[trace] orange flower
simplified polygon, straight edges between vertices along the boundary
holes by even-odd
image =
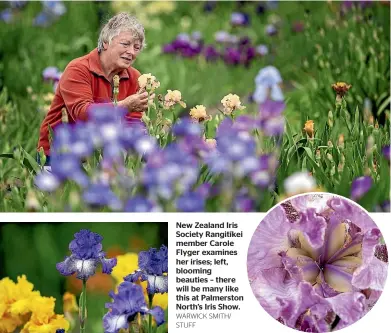
[[[343,97],[351,87],[351,85],[344,82],[338,82],[332,85],[333,90],[337,93],[337,96]]]
[[[314,121],[312,120],[307,120],[304,126],[303,130],[305,131],[309,138],[313,138],[314,136]]]
[[[113,289],[113,282],[110,275],[101,273],[99,272],[92,276],[88,280],[87,287],[87,291],[93,292],[101,294],[106,294]],[[68,276],[67,279],[67,284],[66,289],[73,293],[77,294],[81,292],[82,288],[82,281],[74,276]]]

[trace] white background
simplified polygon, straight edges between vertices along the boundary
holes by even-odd
[[[168,246],[169,252],[169,283],[170,287],[169,298],[169,333],[213,333],[217,332],[232,333],[240,332],[281,333],[298,332],[279,323],[266,313],[255,298],[248,283],[246,263],[248,246],[253,233],[265,214],[257,213],[200,213],[186,214],[182,213],[148,214],[114,213],[105,214],[79,213],[60,213],[56,214],[48,213],[13,214],[5,213],[0,215],[0,222],[107,222],[169,222],[168,227],[169,242]],[[231,256],[229,261],[230,265],[221,275],[226,276],[230,275],[237,278],[242,294],[246,299],[241,305],[241,310],[234,312],[230,320],[198,320],[195,329],[176,329],[175,292],[175,239],[176,224],[178,221],[185,222],[220,222],[225,221],[236,222],[240,225],[237,231],[244,230],[244,238],[236,239],[236,248],[240,254],[236,257]],[[388,331],[391,301],[391,292],[390,281],[387,281],[384,291],[378,302],[370,312],[356,323],[342,330],[345,333],[356,333],[381,332]],[[381,230],[387,244],[391,244],[391,227],[390,214],[380,213],[369,214]]]

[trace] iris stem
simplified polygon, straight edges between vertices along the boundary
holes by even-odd
[[[153,315],[149,314],[148,323],[148,333],[152,333],[152,316]],[[153,297],[155,295],[151,294],[148,294],[149,302],[149,307],[150,311],[152,309]]]
[[[83,281],[82,292],[81,299],[82,297],[81,303],[80,322],[80,333],[85,333],[85,329],[86,313],[86,282],[87,282],[84,278]]]

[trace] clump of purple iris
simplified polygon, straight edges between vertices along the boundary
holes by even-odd
[[[158,327],[164,323],[164,312],[161,307],[157,306],[152,309],[149,309],[145,301],[142,286],[126,281],[120,284],[118,288],[118,292],[116,295],[112,290],[110,293],[110,297],[114,300],[110,303],[106,303],[106,308],[110,309],[110,311],[104,315],[103,319],[104,333],[117,333],[122,329],[128,329],[131,322],[135,319],[137,314],[145,315],[149,314],[153,316]]]
[[[374,305],[382,293],[387,275],[388,259],[386,247],[379,229],[364,210],[344,198],[324,193],[303,195],[285,202],[275,208],[266,216],[253,235],[248,252],[247,263],[249,280],[254,294],[266,311],[278,321],[292,328],[307,332],[327,332],[341,329],[352,324],[364,316]]]
[[[143,281],[147,281],[147,292],[150,298],[152,298],[154,294],[159,293],[163,294],[168,292],[168,250],[166,246],[162,245],[160,249],[152,248],[147,251],[143,251],[139,253],[138,260],[138,265],[139,269],[124,278],[125,281],[136,282],[140,279]]]
[[[116,258],[107,259],[104,252],[102,250],[102,243],[103,237],[100,235],[89,230],[84,229],[74,234],[75,239],[70,242],[69,247],[71,254],[70,256],[66,256],[64,261],[56,264],[56,268],[62,275],[67,276],[71,275],[75,273],[77,278],[85,281],[94,274],[99,263],[102,265],[102,272],[106,274],[111,274],[113,268],[118,263]]]

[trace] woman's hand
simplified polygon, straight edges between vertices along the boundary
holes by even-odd
[[[127,108],[129,112],[143,112],[147,110],[148,106],[148,93],[144,91],[144,92],[139,91],[135,94],[129,96],[123,100],[118,102],[118,106]],[[149,99],[153,100],[156,94],[152,94]]]

